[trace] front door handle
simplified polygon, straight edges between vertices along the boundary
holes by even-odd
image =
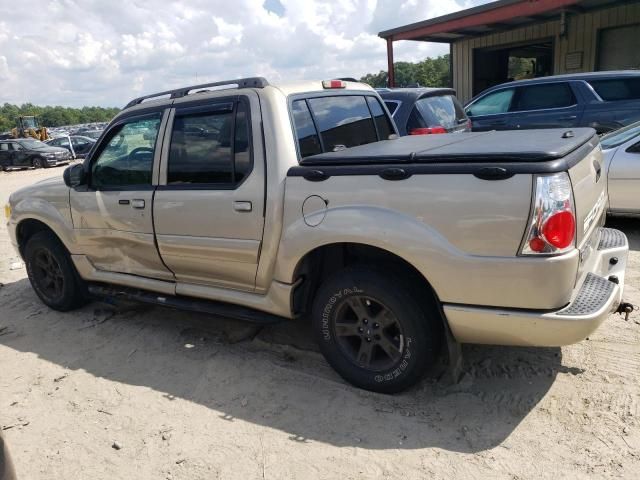
[[[240,212],[251,212],[252,210],[252,202],[248,201],[235,201],[234,204],[234,210]]]
[[[574,120],[578,117],[575,115],[568,115],[570,116],[560,117],[559,120],[564,121],[570,120]]]
[[[131,202],[131,204],[132,208],[139,209],[144,209],[145,207],[145,200],[141,199],[133,199]]]

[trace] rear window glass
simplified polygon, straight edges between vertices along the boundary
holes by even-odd
[[[607,149],[616,147],[636,137],[640,136],[640,121],[603,136],[600,140],[603,149]]]
[[[328,97],[319,97],[293,101],[292,114],[301,157],[305,157],[324,152],[329,152],[388,139],[390,134],[395,133],[388,117],[377,98],[357,95],[343,95]]]
[[[418,128],[425,128],[439,126],[449,129],[455,127],[467,119],[466,115],[456,98],[451,95],[442,95],[419,99],[416,103],[410,115],[407,126],[407,130]]]
[[[305,100],[293,101],[292,111],[300,152],[301,156],[304,157],[321,153],[322,149],[319,140],[308,106]]]
[[[589,83],[600,97],[605,101],[627,100],[634,99],[640,99],[640,78],[630,78],[628,79],[592,80]]]
[[[322,141],[325,151],[331,151],[371,143],[377,141],[375,127],[369,109],[363,96],[341,96],[337,97],[309,98],[308,103],[313,113]]]
[[[371,113],[373,117],[378,136],[380,140],[388,139],[390,135],[394,133],[389,120],[379,101],[373,97],[367,97],[367,102]]]
[[[521,111],[568,107],[575,104],[575,99],[570,86],[566,83],[554,83],[550,84],[535,85],[524,87],[519,87],[514,104],[510,111]]]

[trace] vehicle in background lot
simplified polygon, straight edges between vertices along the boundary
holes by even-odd
[[[26,139],[4,140],[0,140],[0,167],[4,170],[13,167],[32,167],[37,168],[54,166],[68,163],[71,159],[71,154],[66,149],[52,146],[35,139],[25,138]]]
[[[44,141],[50,138],[46,127],[40,125],[39,120],[37,116],[21,115],[16,118],[16,126],[11,131],[12,137],[16,139],[21,138],[32,138],[37,140]]]
[[[323,355],[341,376],[359,387],[380,392],[396,392],[413,385],[434,362],[445,338],[457,342],[537,346],[558,346],[581,341],[621,305],[628,246],[624,233],[602,227],[606,205],[606,187],[598,138],[593,129],[541,130],[535,136],[523,131],[399,137],[379,95],[367,85],[336,80],[273,85],[263,78],[249,78],[183,88],[134,99],[120,112],[84,162],[67,168],[62,179],[50,179],[12,193],[5,209],[11,241],[25,261],[28,276],[37,295],[47,306],[64,312],[80,306],[88,294],[122,297],[265,323],[287,319],[309,319]],[[156,133],[150,142],[141,138],[142,127]]]
[[[601,140],[603,155],[607,169],[609,203],[608,209],[611,214],[624,214],[629,213],[640,214],[640,121],[603,136]]]
[[[455,95],[455,90],[446,88],[419,88],[383,88],[377,90],[384,101],[396,124],[400,135],[414,135],[461,132],[471,131],[471,123],[462,106]]]
[[[488,89],[474,98],[464,108],[473,124],[473,131],[529,129],[540,128],[557,128],[592,127],[600,134],[615,130],[640,119],[640,71],[610,71],[551,76],[505,83]]]
[[[97,142],[93,138],[77,135],[61,137],[44,142],[52,146],[65,148],[77,159],[85,158],[93,146]]]
[[[83,136],[91,138],[95,140],[99,139],[101,135],[103,132],[103,130],[94,130],[96,129],[90,130],[82,129],[77,131],[73,134],[80,136]]]

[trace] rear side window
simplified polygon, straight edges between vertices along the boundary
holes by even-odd
[[[177,114],[173,126],[168,164],[167,181],[168,185],[191,184],[203,184],[236,185],[247,176],[251,168],[247,107],[241,101],[234,112],[231,103],[227,108],[223,105],[216,110],[193,113]]]
[[[446,128],[452,128],[466,121],[467,117],[459,103],[455,97],[451,95],[442,95],[419,99],[415,104],[408,121],[407,126],[407,131],[417,128],[423,128],[439,126]]]
[[[399,106],[399,102],[395,101],[385,101],[385,104],[387,108],[392,116],[395,115],[396,112]]]
[[[466,112],[469,116],[477,116],[498,114],[505,113],[509,110],[514,94],[514,89],[506,89],[490,93],[479,99],[468,108]]]
[[[357,95],[343,95],[331,97],[321,97],[293,101],[292,111],[301,157],[312,155],[323,152],[337,151],[341,149],[375,142],[389,137],[394,131],[389,119],[377,98]]]
[[[594,80],[589,82],[599,96],[605,101],[629,100],[634,99],[640,99],[640,78],[630,78],[628,79]]]
[[[521,111],[536,110],[567,107],[574,105],[576,102],[571,88],[568,83],[554,83],[550,84],[535,85],[518,88],[515,101],[511,111]]]
[[[8,144],[4,143],[3,143],[1,144],[0,145],[0,151],[7,151],[9,150],[8,146],[9,148]]]

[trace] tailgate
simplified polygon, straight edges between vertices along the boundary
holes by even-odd
[[[595,137],[572,155],[582,156],[582,159],[575,159],[576,163],[569,169],[569,175],[572,183],[576,213],[576,245],[580,250],[590,241],[596,241],[590,237],[604,221],[604,213],[607,202],[607,183],[605,167],[603,163],[602,152],[598,139]]]

